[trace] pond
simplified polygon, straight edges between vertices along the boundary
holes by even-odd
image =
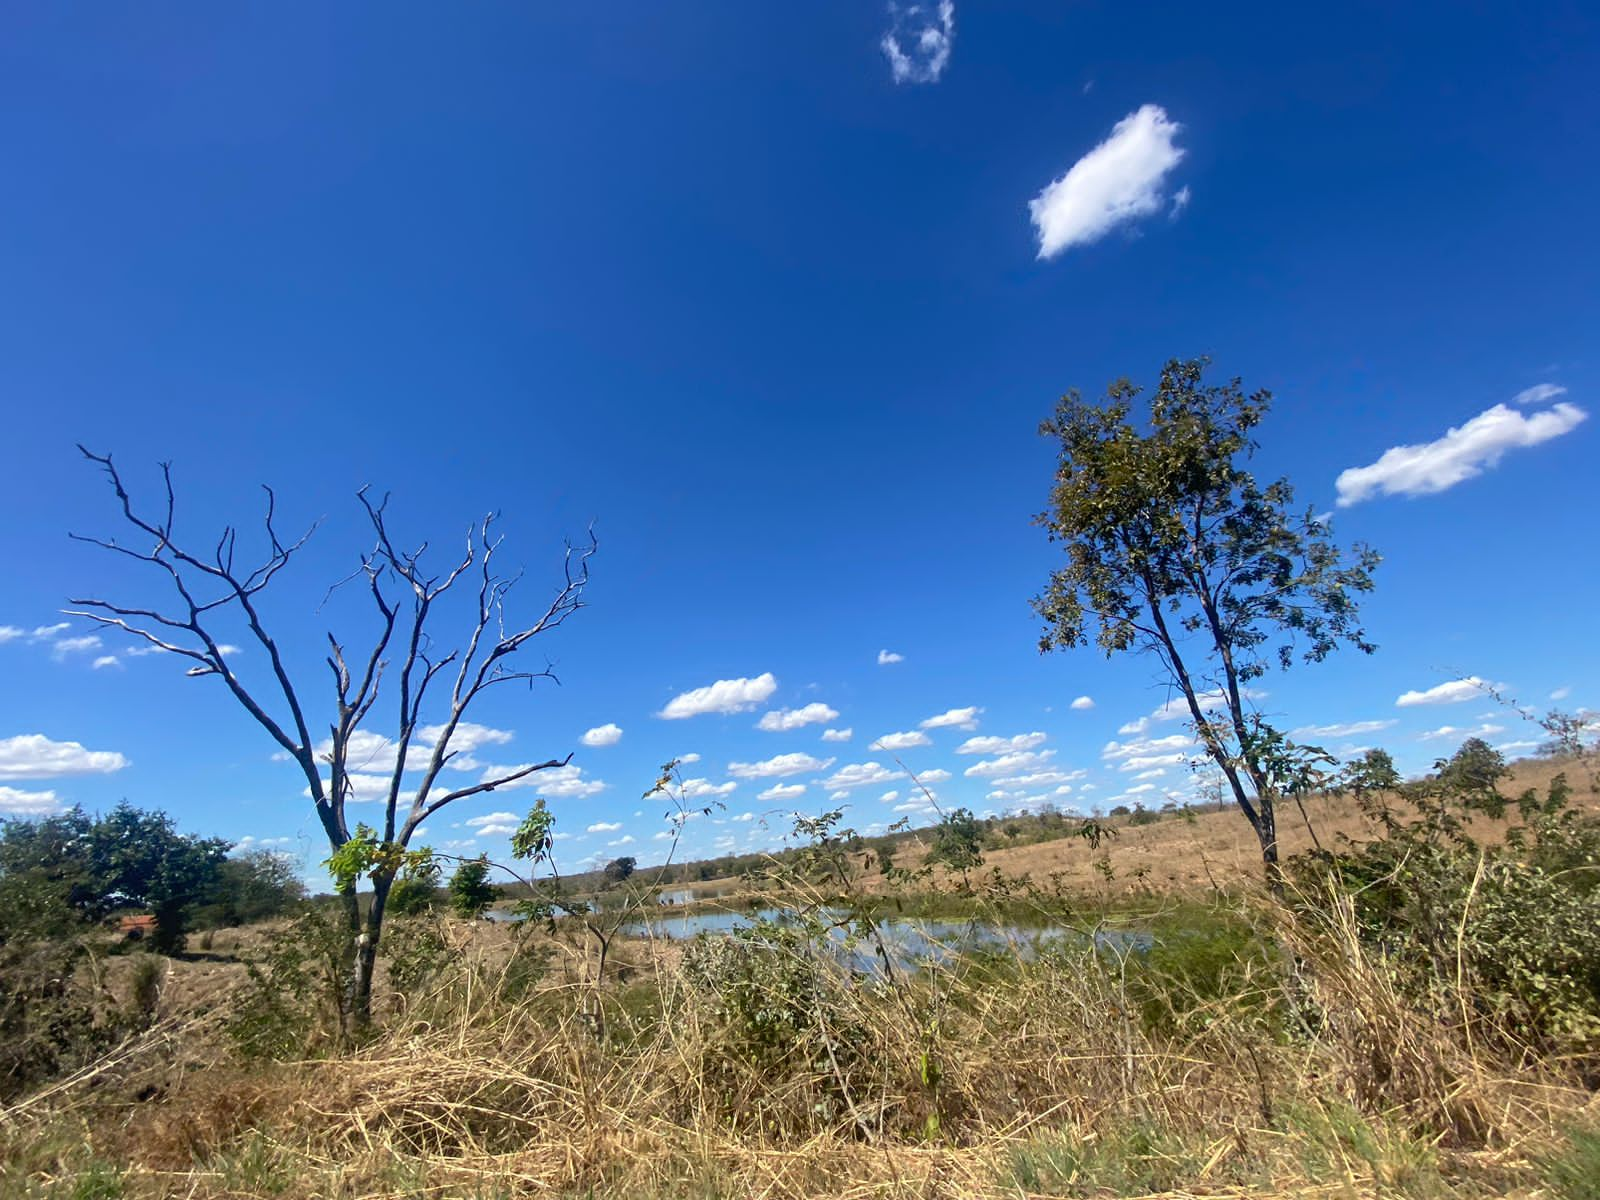
[[[1085,944],[1089,936],[1083,932],[1059,927],[1004,922],[879,916],[876,921],[886,949],[897,966],[908,967],[931,960],[946,961],[956,955],[978,950],[1008,951],[1029,959],[1049,945]],[[786,909],[767,908],[746,912],[706,910],[653,914],[628,923],[622,931],[631,936],[685,940],[704,934],[719,935],[750,927],[758,918],[782,923],[792,917]],[[1119,953],[1147,951],[1154,945],[1153,934],[1143,930],[1101,929],[1092,933],[1095,947]],[[875,960],[877,951],[869,939],[853,951],[854,965],[863,966]],[[847,914],[837,911],[824,916],[843,922]],[[831,935],[843,942],[846,930],[838,929]]]

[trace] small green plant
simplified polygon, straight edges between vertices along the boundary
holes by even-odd
[[[1600,1200],[1600,1125],[1580,1125],[1568,1130],[1564,1145],[1544,1159],[1542,1164],[1544,1176],[1554,1196],[1562,1200]]]

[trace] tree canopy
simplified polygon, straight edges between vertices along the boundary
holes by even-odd
[[[1330,525],[1309,509],[1297,515],[1286,478],[1260,485],[1246,466],[1257,447],[1253,434],[1271,408],[1270,392],[1244,392],[1239,379],[1208,386],[1205,359],[1167,362],[1142,424],[1132,420],[1140,390],[1125,379],[1113,384],[1099,405],[1070,392],[1040,429],[1060,446],[1048,507],[1035,519],[1067,555],[1033,603],[1045,623],[1040,640],[1042,652],[1095,644],[1108,655],[1134,650],[1153,654],[1192,722],[1205,753],[1216,763],[1259,839],[1270,880],[1278,878],[1274,799],[1280,790],[1265,754],[1270,732],[1254,708],[1250,684],[1271,668],[1321,660],[1342,644],[1370,653],[1375,648],[1360,625],[1357,598],[1370,590],[1379,555],[1362,544],[1345,553],[1332,540]]]

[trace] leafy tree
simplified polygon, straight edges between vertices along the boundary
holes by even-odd
[[[634,873],[637,863],[636,857],[628,856],[623,856],[608,862],[603,869],[603,876],[607,883],[616,884],[624,882]]]
[[[224,859],[219,865],[211,899],[196,915],[198,924],[218,926],[238,926],[282,916],[296,910],[307,894],[293,861],[285,855],[268,850],[255,850]]]
[[[151,944],[164,953],[181,951],[193,910],[214,893],[229,842],[178,833],[172,820],[163,812],[139,810],[123,802],[108,814],[91,819],[79,809],[37,821],[8,822],[0,836],[0,898],[6,902],[10,927],[40,936],[65,933],[72,924],[98,920],[118,908],[149,908],[156,917],[158,927]]]
[[[968,808],[959,808],[944,815],[933,831],[933,845],[925,860],[930,863],[940,863],[960,873],[966,884],[968,872],[982,864],[980,824]]]
[[[1114,383],[1098,406],[1069,393],[1040,431],[1060,444],[1049,507],[1035,519],[1065,551],[1067,564],[1055,570],[1033,605],[1045,622],[1041,651],[1097,644],[1108,656],[1133,650],[1154,655],[1193,723],[1198,739],[1257,835],[1269,884],[1281,887],[1275,805],[1280,787],[1262,753],[1268,728],[1251,706],[1250,684],[1275,664],[1286,669],[1297,659],[1320,661],[1343,643],[1369,653],[1374,649],[1359,624],[1357,596],[1370,590],[1379,555],[1359,544],[1348,556],[1333,543],[1329,526],[1310,511],[1296,517],[1287,480],[1259,485],[1245,465],[1257,447],[1252,434],[1270,408],[1269,392],[1244,393],[1237,379],[1216,387],[1202,382],[1208,359],[1168,362],[1161,374],[1144,430],[1129,419],[1139,389],[1125,380]]]
[[[433,905],[442,875],[442,867],[436,859],[430,856],[416,860],[401,870],[396,879],[389,896],[389,909],[397,915],[414,915],[428,911]]]
[[[452,906],[459,916],[471,918],[480,916],[499,896],[499,889],[488,881],[490,867],[485,854],[476,858],[464,860],[458,865],[449,882],[449,889]]]
[[[161,465],[161,499],[149,510],[136,503],[112,457],[80,448],[85,459],[105,472],[129,539],[73,535],[150,576],[167,599],[76,598],[74,613],[164,652],[192,677],[225,690],[299,773],[328,843],[345,925],[346,1013],[357,1032],[370,1025],[373,977],[390,889],[408,860],[410,840],[424,822],[450,804],[570,763],[570,755],[529,762],[455,786],[445,768],[457,764],[479,697],[496,685],[551,677],[551,670],[525,667],[517,656],[534,638],[557,629],[581,608],[594,541],[567,551],[550,599],[535,606],[531,618],[513,619],[510,602],[521,574],[501,571],[494,513],[468,529],[461,555],[437,566],[423,544],[412,550],[390,532],[386,498],[357,492],[372,541],[345,578],[363,611],[364,639],[354,646],[330,631],[321,652],[333,682],[319,718],[305,679],[296,679],[293,664],[307,659],[274,639],[264,619],[263,594],[280,575],[292,570],[316,525],[297,538],[283,534],[271,488],[255,544],[234,525],[223,526],[219,536],[178,531],[176,490],[169,463]],[[358,787],[376,781],[380,829],[351,829],[346,810]],[[460,620],[460,639],[449,641],[439,633],[440,621]],[[250,655],[232,655],[228,644],[240,639],[252,648]],[[371,885],[365,905],[356,888],[363,875]],[[373,726],[390,713],[391,724],[382,733]]]
[[[178,834],[174,822],[163,812],[138,810],[124,802],[93,823],[90,834],[91,867],[101,906],[109,908],[126,906],[150,908],[158,925],[152,939],[153,947],[167,954],[182,950],[192,909],[214,891],[229,845],[226,840]]]

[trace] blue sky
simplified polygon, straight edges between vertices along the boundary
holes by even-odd
[[[1261,708],[1283,727],[1368,726],[1315,735],[1334,749],[1382,743],[1415,770],[1477,727],[1515,750],[1537,732],[1451,680],[1473,675],[1532,703],[1595,704],[1593,497],[1600,181],[1593,109],[1600,31],[1583,5],[1366,6],[1329,15],[1048,3],[752,5],[423,6],[11,6],[0,19],[0,389],[6,420],[0,451],[0,807],[132,803],[165,808],[194,830],[324,852],[294,771],[216,685],[60,614],[70,594],[154,598],[153,584],[66,535],[116,532],[112,498],[72,445],[111,451],[147,495],[158,459],[175,463],[182,527],[213,537],[229,519],[251,530],[262,482],[276,486],[285,525],[326,520],[266,607],[326,725],[325,626],[357,640],[360,615],[322,597],[365,545],[356,488],[392,489],[395,528],[453,547],[469,520],[498,508],[529,607],[544,599],[565,537],[599,536],[588,609],[536,646],[562,684],[495,696],[473,715],[488,766],[574,754],[579,773],[547,782],[568,861],[659,851],[660,804],[638,801],[666,757],[699,754],[684,772],[728,807],[688,828],[690,854],[772,844],[796,807],[815,811],[843,790],[858,828],[896,819],[910,792],[894,760],[933,774],[940,802],[994,810],[1049,800],[1081,810],[1187,792],[1176,721],[1147,720],[1168,699],[1148,660],[1038,654],[1030,601],[1054,559],[1030,517],[1044,502],[1053,457],[1034,429],[1069,387],[1095,395],[1117,375],[1151,383],[1166,357],[1200,355],[1278,396],[1257,463],[1386,556],[1365,617],[1380,651],[1265,679]],[[539,792],[513,789],[461,802],[429,823],[432,844],[503,851],[503,825]],[[667,720],[674,697],[742,679],[677,709],[723,708]],[[263,658],[241,640],[240,673],[258,680]],[[583,745],[585,732],[615,725],[612,745]]]

